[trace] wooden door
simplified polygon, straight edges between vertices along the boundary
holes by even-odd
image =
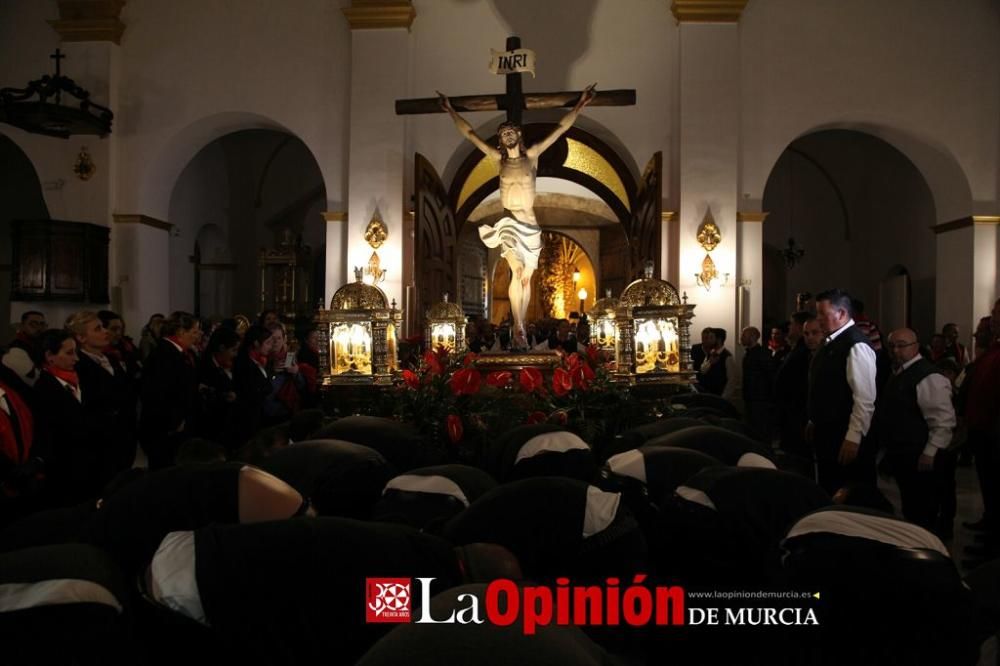
[[[447,192],[434,168],[425,157],[418,153],[415,156],[414,201],[415,205],[414,232],[414,277],[416,296],[413,321],[418,322],[422,331],[425,310],[432,304],[441,300],[443,292],[448,292],[453,300],[459,298],[456,249],[458,236],[454,213],[449,203]]]
[[[639,184],[628,231],[630,266],[629,280],[642,276],[645,262],[651,259],[654,263],[654,277],[659,277],[661,268],[662,152],[656,152],[648,163]]]

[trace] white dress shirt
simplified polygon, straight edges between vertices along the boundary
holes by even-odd
[[[61,385],[79,402],[82,403],[82,390],[79,386],[75,386],[64,380],[54,375],[53,376],[57,381]]]
[[[919,382],[916,388],[917,402],[928,427],[929,433],[922,455],[933,456],[938,449],[945,450],[949,445],[957,423],[952,401],[952,389],[950,381],[942,374],[932,373]],[[911,366],[922,357],[918,354],[896,370],[894,374],[898,374]]]
[[[874,410],[876,395],[876,355],[869,343],[859,343],[852,346],[849,352],[846,369],[846,377],[853,396],[853,405],[845,440],[858,444],[869,430]],[[843,326],[826,337],[826,345],[831,342],[847,329],[855,324],[853,317]]]

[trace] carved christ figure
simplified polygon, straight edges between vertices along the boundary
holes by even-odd
[[[531,278],[538,265],[538,259],[542,246],[542,234],[532,209],[536,193],[536,176],[539,156],[572,126],[581,111],[594,97],[595,83],[584,90],[573,109],[560,121],[558,127],[544,139],[528,148],[524,146],[521,128],[515,123],[505,122],[497,128],[498,147],[490,146],[476,135],[470,124],[455,111],[447,97],[438,91],[442,109],[449,113],[460,132],[482,152],[499,163],[500,196],[505,215],[495,224],[479,226],[479,234],[484,244],[490,248],[500,247],[513,273],[509,293],[514,328],[512,337],[517,348],[526,348],[525,319],[531,296]]]

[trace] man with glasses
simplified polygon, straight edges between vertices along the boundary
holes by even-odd
[[[941,501],[936,489],[949,473],[954,474],[954,462],[948,463],[948,450],[956,423],[950,382],[931,361],[921,356],[916,333],[905,327],[890,333],[888,347],[892,359],[893,371],[880,395],[876,417],[882,442],[886,449],[886,462],[900,489],[903,517],[936,533],[943,538],[950,537],[952,519],[940,517]]]
[[[16,374],[23,381],[29,386],[33,386],[37,378],[42,365],[40,340],[42,335],[47,329],[47,323],[43,313],[36,311],[27,311],[21,315],[21,321],[14,339],[10,342],[8,352],[3,356],[2,363]]]
[[[843,290],[833,289],[819,294],[816,298],[818,324],[826,337],[826,343],[816,351],[810,367],[809,382],[807,439],[813,442],[817,465],[817,481],[831,496],[848,483],[875,485],[875,443],[866,440],[874,410],[876,391],[876,357],[867,337],[856,324],[851,314],[851,296]]]

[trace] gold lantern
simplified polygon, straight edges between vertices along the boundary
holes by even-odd
[[[591,333],[591,338],[598,348],[614,357],[616,348],[617,333],[616,314],[619,304],[619,300],[611,295],[611,290],[606,288],[604,298],[599,299],[591,309],[591,317],[593,321]]]
[[[690,325],[695,305],[687,304],[687,297],[680,298],[677,289],[668,282],[653,277],[653,263],[647,261],[644,277],[629,284],[621,294],[616,312],[617,335],[616,344],[617,375],[634,383],[681,383],[689,381],[693,374],[690,357]]]
[[[343,286],[333,296],[329,310],[318,310],[316,321],[320,336],[320,370],[323,385],[342,384],[358,384],[387,385],[392,383],[393,373],[398,371],[397,332],[401,323],[401,314],[393,300],[391,307],[386,296],[378,287],[363,283],[363,269],[355,268],[356,281]]]
[[[466,317],[460,306],[456,303],[449,302],[449,294],[444,292],[442,302],[434,304],[426,311],[425,337],[428,350],[436,350],[440,347],[444,348],[451,354],[463,351],[465,347],[465,325]]]

